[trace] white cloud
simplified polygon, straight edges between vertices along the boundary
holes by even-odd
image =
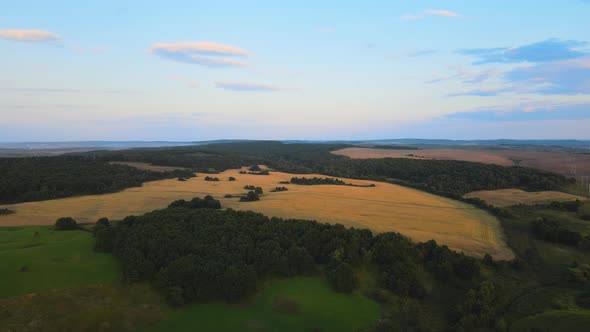
[[[163,58],[179,62],[202,65],[210,68],[231,67],[244,67],[248,64],[241,60],[235,59],[236,57],[241,58],[249,57],[250,53],[244,49],[234,46],[208,42],[179,42],[177,43],[155,43],[149,50],[150,53],[157,55]]]
[[[47,31],[39,30],[0,30],[0,39],[10,40],[14,41],[35,42],[51,42],[59,40],[60,36],[56,34]]]

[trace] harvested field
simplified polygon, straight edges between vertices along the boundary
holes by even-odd
[[[363,148],[346,148],[332,152],[335,154],[347,156],[356,159],[385,158],[389,157],[394,158],[456,160],[495,164],[503,166],[512,166],[516,160],[520,166],[535,168],[569,176],[573,176],[572,171],[575,168],[577,176],[586,175],[590,175],[590,154],[585,154],[565,152],[560,152],[538,151],[509,149],[503,150],[469,149],[435,149],[413,150],[398,150]]]
[[[205,181],[203,175],[183,181],[172,179],[145,183],[143,187],[131,188],[115,194],[95,195],[3,206],[15,211],[12,215],[0,216],[0,225],[51,225],[58,217],[70,216],[81,222],[94,222],[99,218],[105,216],[111,219],[119,219],[129,215],[138,214],[165,207],[174,200],[191,198],[210,194],[221,201],[223,207],[241,210],[252,210],[271,216],[316,220],[329,223],[339,223],[349,227],[368,228],[376,232],[397,231],[417,241],[435,240],[454,249],[478,256],[489,253],[497,259],[508,259],[514,256],[503,240],[503,233],[497,219],[484,211],[463,203],[393,184],[347,179],[341,179],[348,183],[363,185],[374,183],[376,187],[364,187],[329,185],[308,186],[292,185],[278,185],[282,181],[287,181],[294,176],[304,177],[323,176],[318,174],[308,174],[302,175],[273,172],[269,175],[239,174],[239,170],[229,170],[215,176],[222,180],[217,182]],[[260,202],[239,202],[239,197],[223,198],[226,194],[237,195],[245,193],[244,185],[260,186],[265,190]],[[287,186],[289,191],[271,193],[270,190],[278,186]],[[227,181],[230,176],[236,177],[236,181]]]
[[[528,192],[518,189],[500,189],[502,190],[479,191],[469,193],[464,196],[470,198],[476,197],[481,199],[492,205],[502,207],[510,206],[518,204],[528,204],[532,205],[537,204],[545,204],[554,201],[563,201],[586,200],[585,197],[554,191]]]
[[[180,167],[164,166],[160,166],[152,165],[148,163],[136,162],[110,162],[110,164],[121,165],[125,165],[133,167],[144,170],[154,171],[161,172],[165,172],[179,170],[187,170],[187,168]]]

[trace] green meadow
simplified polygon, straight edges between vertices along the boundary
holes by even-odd
[[[195,325],[202,331],[315,331],[354,331],[366,327],[379,318],[380,309],[378,304],[357,293],[349,295],[333,292],[325,280],[315,277],[297,277],[268,282],[254,298],[246,302],[237,304],[215,303],[193,305],[176,310],[166,319],[162,321],[153,328],[150,332],[181,331],[195,331]]]
[[[38,226],[40,227],[0,227],[0,274],[2,278],[0,285],[0,298],[33,293],[56,288],[68,288],[104,282],[111,282],[120,279],[117,261],[109,254],[97,253],[92,250],[94,239],[91,233],[82,231],[53,231],[53,227]]]

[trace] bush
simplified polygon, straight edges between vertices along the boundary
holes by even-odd
[[[55,226],[55,230],[59,231],[70,230],[74,230],[78,229],[78,227],[77,223],[73,218],[69,217],[63,217],[58,219],[57,219],[54,226]]]
[[[270,192],[277,192],[288,191],[288,188],[284,187],[275,187],[275,188],[270,190]]]
[[[261,168],[257,165],[253,165],[249,167],[249,171],[254,172],[260,172],[261,170]]]
[[[249,191],[247,195],[240,198],[240,202],[248,202],[257,201],[260,199],[258,194],[257,194],[253,191]]]
[[[4,208],[3,208],[1,209],[0,210],[0,215],[6,215],[14,213],[14,211]]]
[[[229,179],[227,180],[232,181],[236,181],[236,178],[234,177],[229,177]]]

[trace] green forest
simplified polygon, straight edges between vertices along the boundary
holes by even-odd
[[[11,158],[0,158],[0,204],[9,204],[32,201],[39,201],[81,195],[110,193],[115,192],[131,187],[141,186],[144,182],[168,178],[189,177],[192,173],[188,171],[158,172],[137,169],[129,166],[109,164],[105,161],[100,161],[93,157],[85,156],[56,156],[54,157]]]

